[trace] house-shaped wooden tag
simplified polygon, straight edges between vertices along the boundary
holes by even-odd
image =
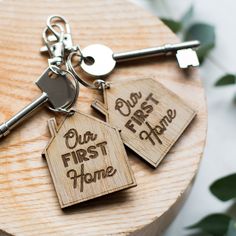
[[[134,80],[128,80],[110,84],[110,88],[104,89],[104,103],[97,100],[93,102],[92,107],[98,110],[104,114],[108,123],[116,128],[120,131],[123,142],[130,148],[152,165],[152,166],[157,167],[160,162],[190,123],[196,114],[194,110],[187,105],[175,94],[153,79],[138,79]]]
[[[106,123],[95,118],[78,112],[73,115],[66,118],[58,128],[54,118],[48,121],[49,128],[52,138],[48,144],[43,154],[46,158],[61,208],[62,208],[101,196],[106,194],[136,186],[135,180],[127,158],[124,146],[118,131]]]

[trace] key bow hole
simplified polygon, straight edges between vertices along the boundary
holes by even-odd
[[[95,63],[95,59],[93,57],[89,56],[88,56],[84,58],[84,61],[86,65],[93,65]]]

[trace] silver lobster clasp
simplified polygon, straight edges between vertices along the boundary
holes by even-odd
[[[71,50],[73,47],[73,45],[71,33],[70,26],[67,20],[63,17],[59,15],[52,15],[48,17],[47,22],[47,26],[53,33],[59,40],[60,35],[53,27],[53,26],[55,23],[59,23],[64,26],[64,36],[63,41],[66,50]]]
[[[65,50],[70,51],[71,51],[74,49],[73,44],[71,33],[70,26],[67,20],[63,17],[59,15],[51,15],[53,16],[49,16],[47,20],[47,27],[52,33],[48,39],[49,41],[54,42],[59,41],[61,36],[61,32],[58,32],[56,31],[54,26],[57,25],[61,25],[59,26],[63,27],[64,34],[63,38],[63,42]],[[40,50],[41,53],[49,52],[46,46],[43,46]]]
[[[49,61],[49,65],[59,65],[63,62],[65,47],[63,42],[64,38],[64,30],[62,26],[58,24],[55,24],[51,26],[54,31],[53,31],[47,27],[44,29],[43,34],[43,39],[50,57]],[[57,31],[55,35],[54,33],[55,29],[53,28],[59,28],[60,30],[60,35]],[[56,36],[56,40],[51,40],[52,36]]]

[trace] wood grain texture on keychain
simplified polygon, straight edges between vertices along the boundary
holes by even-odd
[[[50,171],[58,197],[60,204],[62,208],[107,194],[113,192],[128,188],[136,185],[132,171],[129,165],[127,156],[125,151],[124,146],[118,131],[104,122],[90,116],[77,112],[73,115],[66,118],[58,129],[54,119],[50,119],[48,123],[52,138],[45,150],[45,153]]]
[[[175,94],[153,79],[137,79],[135,80],[130,80],[110,84],[110,88],[104,90],[104,104],[98,101],[93,102],[93,107],[97,109],[105,114],[108,122],[113,126],[117,127],[120,131],[123,142],[153,166],[157,167],[160,162],[190,123],[196,114],[194,110],[187,105]]]

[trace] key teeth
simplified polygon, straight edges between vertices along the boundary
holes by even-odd
[[[199,63],[197,64],[189,63],[185,65],[179,64],[179,67],[182,69],[188,69],[190,67],[199,67]]]
[[[197,54],[193,49],[181,49],[183,50],[178,50],[176,54],[176,57],[180,68],[185,69],[191,66],[195,67],[199,66],[199,62]]]

